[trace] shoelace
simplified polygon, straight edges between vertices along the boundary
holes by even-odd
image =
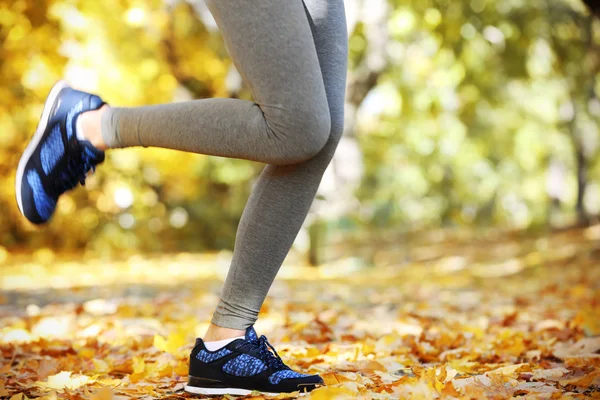
[[[69,157],[67,164],[64,169],[58,176],[54,183],[53,187],[56,195],[59,195],[75,187],[79,183],[84,186],[87,174],[90,170],[93,172],[95,171],[95,166],[92,161],[92,158],[84,151],[79,151],[80,157]]]
[[[276,369],[283,367],[285,365],[273,346],[268,342],[267,338],[262,334],[261,337],[257,339],[252,340],[248,340],[244,343],[250,345],[253,347],[258,349],[260,354],[261,359],[266,362],[269,368]]]

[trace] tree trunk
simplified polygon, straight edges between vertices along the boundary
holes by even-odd
[[[576,155],[577,177],[577,197],[576,208],[578,219],[578,224],[585,225],[589,223],[589,217],[585,209],[584,200],[588,182],[587,177],[587,172],[588,168],[587,161],[581,141],[576,139]]]
[[[311,210],[312,216],[311,223],[307,227],[310,239],[310,247],[308,253],[308,259],[311,265],[318,265],[324,258],[320,253],[324,248],[324,241],[326,237],[327,221],[323,215],[334,219],[345,213],[357,204],[353,197],[353,193],[360,183],[363,169],[361,152],[356,133],[356,114],[360,106],[389,64],[386,49],[389,37],[387,23],[389,19],[390,7],[387,0],[363,0],[360,5],[362,9],[360,21],[364,24],[365,38],[367,42],[365,54],[361,55],[359,64],[349,71],[347,88],[346,103],[345,130],[337,151],[329,167],[323,180],[326,184],[322,184],[319,190],[319,194],[325,201],[315,202]]]

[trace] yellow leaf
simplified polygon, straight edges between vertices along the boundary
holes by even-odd
[[[178,362],[175,367],[174,370],[175,374],[179,376],[188,376],[189,364],[181,362]]]
[[[327,386],[322,388],[317,389],[310,392],[310,400],[322,400],[339,399],[352,398],[356,396],[356,393],[344,387]]]
[[[575,318],[573,322],[577,325],[581,327],[588,336],[596,336],[600,335],[600,318],[597,316],[600,315],[600,306],[592,307],[594,306],[588,306],[579,311]]]
[[[22,400],[23,396],[23,393],[19,393],[14,395],[9,399],[12,400]]]
[[[318,348],[314,347],[308,347],[306,350],[306,355],[303,355],[303,357],[316,357],[320,355],[321,355],[321,351]]]
[[[505,341],[506,345],[503,349],[503,352],[507,353],[514,356],[518,356],[522,354],[526,349],[526,347],[522,338],[518,336],[515,336],[514,339]]]
[[[389,345],[393,344],[394,343],[399,340],[399,336],[396,334],[392,333],[384,336],[380,339],[382,340],[384,344]]]
[[[527,365],[529,365],[525,363],[522,363],[518,364],[510,365],[498,368],[487,372],[487,374],[498,374],[506,376],[511,376],[515,374],[517,370],[518,370],[522,367]]]
[[[133,367],[133,373],[136,374],[140,374],[144,372],[145,370],[145,363],[143,358],[139,357],[134,357],[132,361]]]
[[[134,374],[130,374],[129,377],[130,380],[133,384],[137,383],[143,379],[145,375],[144,373],[132,373]]]
[[[486,336],[485,335],[485,330],[480,327],[476,326],[471,326],[467,325],[463,327],[463,332],[468,332],[474,334],[475,338],[477,339],[481,339]]]
[[[35,382],[38,386],[50,388],[55,389],[75,389],[86,384],[87,383],[91,383],[89,377],[84,375],[79,375],[71,377],[72,372],[66,371],[62,371],[62,372],[48,377],[47,382]]]
[[[168,377],[172,376],[173,372],[173,368],[170,364],[166,364],[160,369],[159,370],[159,377]]]
[[[434,389],[439,393],[441,393],[445,386],[445,384],[437,380],[435,380],[434,383]]]
[[[166,340],[160,335],[154,335],[154,346],[159,350],[167,352],[171,354],[178,354],[179,349],[186,344],[186,339],[183,333],[179,332],[171,333]]]
[[[78,353],[79,356],[83,358],[93,358],[95,355],[95,353],[94,349],[88,348],[82,348]],[[95,359],[94,360],[95,362]]]
[[[362,348],[362,353],[366,355],[370,354],[375,353],[376,347],[375,343],[371,342],[364,342]]]
[[[460,360],[454,360],[449,362],[450,367],[463,374],[471,374],[477,371],[476,370],[476,369],[479,365],[479,363],[475,362]]]
[[[434,382],[436,391],[440,394],[445,387],[445,383],[447,375],[446,367],[444,366],[442,367],[441,367],[439,371],[440,371],[439,375],[437,374],[437,370],[433,370],[435,371],[433,375]]]
[[[120,379],[116,379],[108,378],[106,379],[101,379],[97,380],[97,382],[99,385],[106,386],[116,387],[122,384],[122,382]]]
[[[110,368],[109,364],[105,361],[101,359],[96,359],[95,357],[92,361],[94,365],[94,372],[97,373],[102,373],[109,372]]]
[[[335,385],[344,382],[353,381],[340,373],[332,372],[327,372],[322,374],[321,375],[321,376],[324,381],[326,385]]]
[[[112,391],[111,388],[105,387],[103,387],[97,391],[93,394],[90,400],[112,400],[114,396]]]

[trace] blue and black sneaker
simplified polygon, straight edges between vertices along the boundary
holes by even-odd
[[[190,393],[209,395],[246,395],[256,391],[269,395],[299,391],[308,392],[323,384],[321,377],[317,375],[308,375],[295,372],[285,365],[275,350],[269,343],[264,335],[259,338],[252,326],[246,330],[245,339],[237,339],[217,351],[208,351],[202,339],[198,338],[190,355],[189,378],[185,390]]]
[[[66,82],[60,81],[52,89],[46,101],[41,118],[34,136],[26,148],[20,160],[16,176],[16,197],[20,211],[32,223],[39,224],[47,222],[53,214],[60,195],[73,188],[79,183],[84,184],[87,173],[104,160],[104,153],[85,140],[78,140],[76,136],[76,120],[81,113],[98,109],[105,104],[98,96],[72,89]]]

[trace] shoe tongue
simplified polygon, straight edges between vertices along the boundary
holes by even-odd
[[[251,326],[246,329],[245,338],[245,340],[257,340],[258,338],[257,334],[253,326]]]

